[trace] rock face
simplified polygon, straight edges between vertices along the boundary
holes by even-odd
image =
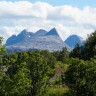
[[[81,36],[74,35],[72,35],[68,37],[65,41],[66,44],[73,49],[73,47],[74,49],[77,42],[80,46],[83,45],[83,40],[84,42],[83,38],[79,37]]]
[[[27,39],[27,37],[33,36],[33,33],[31,32],[27,32],[27,30],[23,30],[18,36],[14,35],[13,35],[9,38],[7,40],[5,46],[13,45],[19,43],[25,39]]]
[[[14,51],[14,52],[18,51],[33,50],[39,49],[42,50],[48,50],[52,52],[55,51],[60,50],[64,47],[65,47],[69,50],[67,51],[71,51],[71,48],[62,41],[58,33],[54,27],[53,29],[48,32],[42,29],[41,29],[35,33],[29,32],[28,32],[25,30],[23,30],[20,34],[16,36],[17,35],[14,35],[9,38],[8,39],[6,42],[6,44],[5,44],[8,51]]]

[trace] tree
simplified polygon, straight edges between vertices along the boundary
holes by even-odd
[[[48,79],[47,75],[49,71],[49,67],[48,67],[46,58],[44,58],[44,56],[40,54],[40,51],[35,51],[31,53],[30,51],[29,56],[29,60],[28,64],[30,72],[30,77],[32,81],[31,84],[32,88],[31,89],[30,96],[36,96],[36,94],[40,94],[41,89],[40,91],[41,88],[44,93],[45,90],[43,89],[47,87],[46,86],[47,81],[45,80],[49,80]]]
[[[61,49],[63,50],[57,51],[52,53],[54,57],[56,57],[57,62],[58,61],[62,61],[62,63],[68,63],[69,56],[69,52],[68,52],[66,47],[64,48]]]
[[[45,90],[47,86],[47,82],[49,78],[48,75],[50,72],[50,65],[48,65],[47,58],[43,56],[39,50],[36,51],[22,52],[13,53],[9,55],[4,56],[4,61],[5,65],[8,61],[9,66],[5,76],[6,76],[6,77],[2,79],[2,83],[4,87],[2,87],[3,92],[0,93],[4,94],[1,96],[4,96],[6,94],[8,96],[16,96],[14,95],[21,96],[35,96],[45,93],[46,90]]]
[[[0,37],[0,67],[2,63],[2,58],[5,54],[6,52],[5,45],[3,43],[3,37]]]
[[[52,53],[47,50],[42,50],[41,49],[40,54],[44,56],[44,59],[45,57],[47,61],[47,65],[51,67],[53,70],[55,67],[56,63],[56,59],[53,55]]]
[[[75,96],[95,96],[96,94],[96,89],[95,91],[96,85],[96,60],[94,59],[91,61],[87,61],[79,60],[78,58],[76,59],[72,59],[70,66],[69,65],[68,69],[65,74],[66,80],[66,84],[69,86],[72,96],[74,95]]]
[[[54,54],[52,55],[56,58],[57,62],[60,54],[60,51],[56,51],[51,54]]]
[[[62,61],[64,63],[68,63],[69,56],[69,52],[68,52],[66,47],[64,48],[60,51],[60,55],[59,56],[58,61]]]
[[[28,96],[29,91],[31,86],[30,83],[31,81],[29,77],[30,71],[27,66],[27,60],[23,60],[25,58],[27,58],[27,55],[22,52],[22,56],[20,53],[19,55],[16,53],[6,54],[7,55],[3,56],[3,60],[2,64],[8,67],[6,71],[3,70],[0,75],[1,76],[0,81],[0,95],[3,96],[16,96],[14,95],[19,96]],[[20,60],[21,57],[21,62]],[[19,57],[20,55],[20,59]],[[23,56],[23,59],[22,58]]]
[[[6,75],[4,71],[6,70],[6,66],[3,65],[3,58],[6,53],[6,51],[5,47],[3,43],[3,39],[4,38],[0,37],[0,95],[3,96],[4,96],[4,89],[3,91],[5,82],[4,81],[7,76]]]
[[[80,47],[78,43],[77,43],[75,47],[76,48],[72,50],[70,54],[70,57],[76,58],[74,57],[80,58],[81,53],[80,52]]]

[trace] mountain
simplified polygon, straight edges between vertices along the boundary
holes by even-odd
[[[54,28],[52,29],[47,33],[45,34],[48,35],[59,36],[59,35],[56,29]]]
[[[83,45],[83,41],[84,41],[82,37],[76,35],[72,35],[70,36],[64,41],[67,45],[73,49],[74,48],[75,48],[76,43],[79,43],[80,46]]]
[[[45,30],[41,29],[39,30],[33,35],[38,36],[42,36],[46,34],[48,32]]]
[[[28,37],[34,36],[32,35],[35,34],[31,32],[27,32],[27,30],[23,30],[20,34],[16,36],[17,35],[12,35],[11,37],[7,39],[5,46],[13,45],[18,43],[22,41]]]
[[[34,33],[30,32],[28,32],[25,30],[24,30],[19,34],[16,36],[17,35],[12,36],[9,38],[8,39],[6,42],[6,44],[5,44],[8,51],[18,51],[33,50],[39,49],[42,50],[48,50],[52,52],[55,51],[60,50],[64,47],[65,47],[69,50],[67,51],[71,51],[71,48],[63,42],[58,33],[56,29],[54,28],[52,29],[48,32],[45,30],[41,29],[38,31]]]

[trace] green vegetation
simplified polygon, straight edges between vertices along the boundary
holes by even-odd
[[[53,87],[48,87],[47,92],[43,95],[46,96],[67,96],[66,93],[68,92],[68,88],[64,88],[61,86],[51,86]]]
[[[96,30],[94,33],[90,34],[87,40],[85,41],[83,46],[79,46],[79,44],[76,44],[76,48],[71,52],[69,53],[66,48],[64,48],[60,51],[52,52],[47,51],[49,50],[44,50],[28,51],[18,52],[14,53],[14,52],[7,53],[5,46],[2,43],[3,38],[1,36],[0,41],[0,96],[96,96]]]
[[[96,88],[95,90],[96,86],[96,60],[94,59],[90,60],[92,61],[87,61],[79,60],[77,57],[76,59],[72,59],[72,61],[67,70],[65,73],[66,81],[66,83],[70,89],[72,96],[95,96],[96,94]]]

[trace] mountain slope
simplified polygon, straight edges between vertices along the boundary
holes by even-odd
[[[50,35],[59,36],[59,35],[56,29],[54,28],[52,29],[47,33],[44,35]]]
[[[42,36],[46,34],[48,32],[45,30],[41,29],[39,30],[35,33],[33,34],[36,36]]]
[[[5,46],[13,45],[19,43],[23,40],[27,38],[28,37],[34,36],[33,35],[33,33],[31,32],[27,32],[27,30],[23,30],[21,33],[16,36],[17,35],[12,35],[11,37],[7,39]]]
[[[29,38],[29,32],[26,33],[26,31],[23,35],[23,38],[22,35],[19,35],[22,33],[22,32],[19,34],[16,39],[18,42],[18,36],[20,36],[19,39],[21,38],[21,40],[19,40],[19,42],[14,44],[12,42],[12,46],[11,44],[10,47],[7,43],[9,41],[6,42],[7,48],[8,51],[12,51],[10,50],[17,51],[32,50],[33,49],[34,50],[38,49],[43,50],[48,50],[52,52],[53,51],[61,50],[64,46],[65,47],[69,50],[67,51],[71,51],[71,48],[63,42],[58,34],[58,33],[54,27],[53,29],[48,32],[44,30],[40,30],[35,33],[32,33]],[[10,38],[8,39],[10,42]]]
[[[73,49],[74,48],[75,48],[76,43],[79,43],[80,46],[83,45],[83,38],[79,37],[81,36],[74,35],[72,35],[68,37],[64,42]]]

